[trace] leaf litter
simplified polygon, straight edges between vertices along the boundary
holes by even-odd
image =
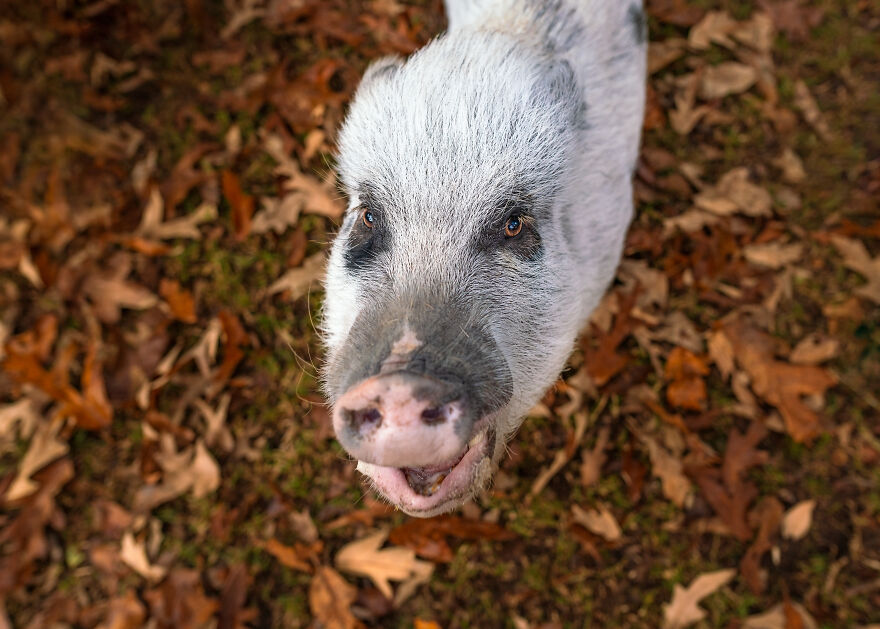
[[[319,391],[307,360],[321,357],[311,309],[320,297],[326,244],[345,212],[331,156],[344,107],[370,58],[413,51],[444,27],[439,11],[425,2],[234,2],[214,12],[197,0],[173,8],[112,2],[52,8],[36,29],[18,9],[0,21],[0,41],[17,61],[1,79],[5,113],[0,130],[0,306],[0,621],[28,627],[64,623],[106,627],[360,626],[395,621],[411,626],[552,626],[584,622],[588,591],[593,624],[604,626],[689,626],[700,621],[755,628],[877,623],[870,547],[878,526],[870,513],[852,514],[842,505],[874,504],[866,471],[880,459],[870,384],[877,374],[878,235],[870,204],[877,191],[876,133],[858,122],[877,116],[863,90],[877,66],[858,46],[878,17],[871,5],[817,7],[798,0],[707,10],[683,0],[650,0],[649,113],[635,190],[640,209],[627,242],[627,260],[557,386],[514,442],[493,487],[457,515],[410,521],[363,495],[349,466],[328,447],[326,417],[313,410]],[[123,56],[94,45],[121,36],[132,43]],[[820,555],[838,566],[819,578],[811,567]],[[697,577],[684,589],[682,556]],[[634,612],[629,598],[635,590],[646,604]],[[445,583],[469,583],[448,594]]]

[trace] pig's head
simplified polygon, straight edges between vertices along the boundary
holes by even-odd
[[[339,171],[351,202],[329,258],[323,325],[328,352],[324,378],[337,438],[378,492],[406,513],[426,517],[457,507],[489,481],[509,438],[563,366],[583,317],[583,295],[570,284],[591,270],[574,268],[570,255],[571,220],[559,209],[565,202],[572,152],[577,150],[585,109],[569,65],[502,35],[457,34],[436,41],[406,61],[383,59],[369,69],[354,99],[339,140]]]

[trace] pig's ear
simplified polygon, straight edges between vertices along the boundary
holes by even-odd
[[[403,66],[403,58],[396,55],[392,55],[378,59],[371,64],[366,71],[361,81],[361,86],[365,86],[374,81],[391,76],[396,73],[399,68]]]
[[[535,86],[533,96],[536,102],[549,107],[562,107],[568,123],[574,123],[583,115],[584,107],[582,95],[573,70],[568,62],[562,58],[548,62],[542,69],[541,77]]]

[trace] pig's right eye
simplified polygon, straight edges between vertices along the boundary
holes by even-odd
[[[374,225],[375,219],[374,215],[370,209],[364,209],[362,213],[362,222],[368,229],[372,229]]]

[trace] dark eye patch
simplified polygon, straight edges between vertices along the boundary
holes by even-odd
[[[369,267],[379,254],[386,250],[390,244],[388,234],[384,227],[381,214],[368,196],[362,195],[362,203],[360,207],[353,210],[353,214],[348,220],[352,220],[352,226],[347,238],[344,253],[344,263],[347,270],[351,272],[356,272]],[[366,226],[362,218],[365,208],[372,214],[373,222],[372,227]]]
[[[524,260],[535,261],[541,257],[543,251],[541,238],[536,225],[537,221],[534,215],[531,198],[526,194],[512,193],[507,200],[499,204],[497,213],[491,222],[485,226],[477,241],[477,247],[483,251],[506,250]],[[516,236],[508,237],[505,232],[508,224],[514,217],[519,217],[523,227]]]

